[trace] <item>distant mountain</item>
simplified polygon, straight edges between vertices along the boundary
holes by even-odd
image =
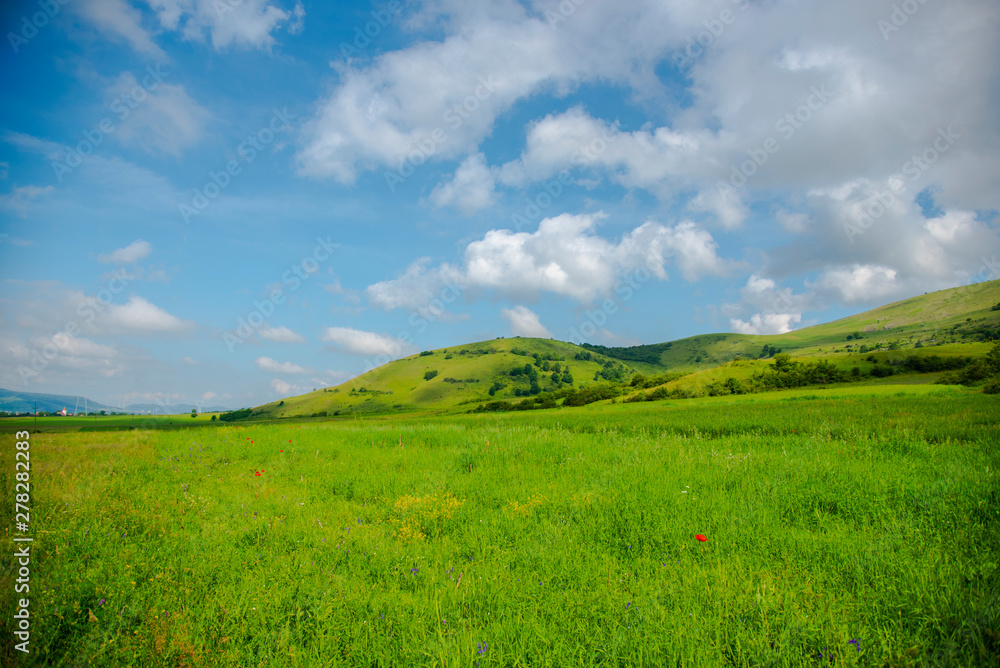
[[[157,415],[180,414],[190,413],[192,409],[196,409],[201,413],[223,412],[232,410],[230,408],[218,406],[198,406],[191,404],[161,405],[157,404],[131,404],[126,407],[126,412],[147,413]]]
[[[76,410],[82,413],[85,407],[91,412],[98,411],[161,415],[180,414],[188,414],[195,408],[200,412],[223,412],[231,409],[219,406],[206,406],[198,407],[192,404],[163,405],[157,404],[130,404],[123,409],[119,407],[106,405],[80,396],[22,392],[0,388],[0,411],[22,413],[35,411],[37,406],[38,412],[58,412],[65,408],[69,414]]]
[[[85,398],[78,396],[23,392],[0,388],[0,411],[21,413],[35,411],[36,403],[38,412],[58,412],[65,408],[71,414],[79,401],[79,411],[83,412]],[[108,412],[115,411],[119,409],[87,399],[86,403],[88,410],[95,411],[104,410]]]

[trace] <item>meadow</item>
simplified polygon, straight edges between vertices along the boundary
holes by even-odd
[[[17,656],[6,639],[0,654],[4,666],[851,666],[981,666],[1000,662],[1000,429],[996,397],[943,385],[814,390],[500,414],[208,426],[200,429],[43,433],[32,435],[32,654]],[[0,486],[8,500],[14,495],[13,437],[5,434]],[[4,610],[12,610],[14,560],[7,550],[0,592]],[[4,638],[11,638],[11,615],[4,614]],[[9,521],[3,528],[7,545],[15,535]]]

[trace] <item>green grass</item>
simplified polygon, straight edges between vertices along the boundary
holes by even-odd
[[[28,429],[34,432],[48,433],[80,431],[84,432],[129,429],[178,429],[211,425],[212,416],[219,414],[205,413],[191,419],[190,414],[170,415],[134,415],[43,417],[38,418],[21,416],[0,418],[0,433],[13,433],[20,430]]]
[[[198,430],[41,434],[32,437],[32,656],[14,659],[7,641],[3,665],[46,666],[955,666],[994,665],[1000,654],[1000,486],[1000,430],[995,397],[942,386],[855,387],[519,413],[234,426]],[[8,500],[14,494],[12,447],[5,447],[0,487]],[[0,598],[11,611],[13,559],[5,552]]]

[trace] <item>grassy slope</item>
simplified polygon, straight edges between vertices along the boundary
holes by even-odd
[[[677,370],[691,374],[669,385],[695,391],[728,377],[745,378],[762,369],[769,361],[734,362],[735,357],[756,357],[765,344],[779,348],[797,358],[826,358],[847,369],[856,366],[867,372],[873,365],[858,351],[861,345],[876,346],[898,341],[903,350],[878,355],[886,360],[914,353],[913,347],[919,340],[925,344],[918,354],[978,356],[987,353],[988,344],[954,343],[954,327],[1000,326],[1000,312],[989,309],[1000,301],[1000,280],[922,295],[842,319],[779,335],[705,334],[672,342],[661,354],[661,364],[624,361],[627,366],[646,375]],[[564,357],[578,388],[594,384],[594,374],[609,357],[597,355],[601,362],[574,361],[573,357],[584,349],[572,344],[552,340],[515,337],[474,343],[436,350],[429,356],[416,355],[390,363],[334,388],[328,388],[259,407],[263,418],[308,416],[316,414],[389,413],[455,409],[466,404],[512,398],[515,386],[527,388],[526,380],[516,386],[504,373],[514,367],[533,362],[532,358],[511,354],[512,348]],[[503,377],[510,385],[492,397],[487,393],[494,381]],[[542,389],[554,389],[546,374],[539,376]],[[912,382],[912,377],[905,380],[871,380],[875,384]],[[922,382],[934,382],[941,374],[921,374]],[[429,370],[438,370],[438,376],[427,382],[422,376]],[[476,382],[448,383],[444,378],[472,379]],[[862,333],[863,339],[847,342],[847,334]],[[376,392],[351,392],[362,387]],[[471,353],[490,350],[496,352],[480,355]]]
[[[845,349],[851,344],[856,349],[862,344],[888,343],[898,339],[902,345],[914,344],[919,340],[937,342],[950,340],[949,330],[957,325],[1000,324],[1000,311],[990,311],[991,307],[1000,302],[1000,279],[922,295],[828,323],[812,326],[780,335],[704,334],[676,341],[660,356],[663,367],[683,371],[692,371],[715,366],[732,360],[737,356],[757,356],[765,344],[777,347],[796,356],[827,356],[832,348]],[[847,342],[846,335],[862,332],[863,340]]]
[[[511,350],[518,349],[542,355],[549,354],[565,358],[559,365],[569,368],[577,388],[595,384],[594,375],[609,358],[597,355],[601,362],[575,360],[574,355],[585,350],[575,345],[552,340],[515,337],[474,343],[431,351],[431,355],[415,355],[394,361],[334,388],[327,388],[284,400],[284,405],[274,402],[260,407],[266,417],[284,417],[307,416],[322,412],[347,414],[356,413],[407,412],[415,410],[446,409],[469,403],[512,398],[514,387],[529,388],[526,379],[515,384],[505,373],[515,367],[533,363],[533,357],[512,354]],[[488,391],[496,379],[503,379],[510,384],[491,398]],[[554,388],[547,372],[539,372],[539,384],[544,389]],[[430,380],[424,380],[424,373],[437,369],[438,375]],[[458,383],[446,382],[446,378],[475,381]],[[363,387],[368,392],[351,392]]]

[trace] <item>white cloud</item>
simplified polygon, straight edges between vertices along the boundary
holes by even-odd
[[[454,301],[464,290],[464,279],[461,270],[446,263],[428,270],[429,258],[425,257],[415,260],[400,277],[371,285],[365,290],[365,294],[372,303],[386,310],[400,308],[414,310],[428,309],[434,300],[444,298]]]
[[[148,88],[139,85],[132,72],[123,72],[106,92],[108,96],[122,101],[123,110],[126,106],[129,113],[116,130],[115,135],[123,145],[175,156],[179,156],[183,150],[195,145],[202,137],[211,114],[189,96],[182,85],[160,82]]]
[[[339,327],[327,327],[320,336],[320,340],[331,343],[337,348],[347,353],[360,355],[398,357],[414,353],[418,350],[411,344],[391,336],[349,328]]]
[[[553,338],[552,334],[540,321],[538,315],[523,305],[518,305],[512,308],[505,308],[501,311],[501,315],[509,323],[513,336],[520,336],[540,338]]]
[[[796,313],[759,313],[753,315],[748,322],[735,318],[730,320],[730,325],[735,332],[743,334],[763,335],[772,334],[782,334],[793,330],[795,324],[801,322],[801,315]]]
[[[292,394],[293,385],[285,381],[278,379],[273,379],[271,382],[271,387],[279,396],[291,396]]]
[[[374,304],[384,309],[404,308],[415,309],[426,308],[435,295],[472,289],[490,290],[515,299],[532,300],[542,291],[571,298],[583,304],[611,293],[620,275],[643,269],[662,279],[667,279],[666,264],[674,263],[688,281],[694,281],[703,276],[724,273],[729,265],[716,255],[716,245],[710,233],[687,221],[671,227],[650,221],[634,229],[615,243],[593,233],[596,223],[605,216],[599,213],[575,215],[566,214],[542,220],[534,233],[491,230],[480,240],[472,242],[465,249],[464,266],[460,269],[447,264],[428,270],[426,258],[414,263],[402,277],[370,285],[366,294]]]
[[[216,393],[211,391],[207,391],[207,392],[202,393],[201,398],[203,401],[207,401],[212,399],[216,397],[217,395]]]
[[[160,62],[167,60],[166,54],[154,43],[150,34],[142,25],[142,13],[124,0],[82,0],[75,6],[84,19],[100,32],[117,40],[123,41],[139,54],[146,55]]]
[[[215,50],[222,50],[231,47],[271,49],[275,42],[273,32],[282,24],[290,21],[288,29],[291,34],[300,33],[304,24],[305,11],[300,1],[290,13],[265,0],[146,0],[147,4],[156,14],[161,29],[179,32],[187,40],[204,41],[206,31]],[[102,34],[127,43],[136,52],[162,62],[167,60],[166,54],[154,43],[151,31],[143,26],[143,13],[125,0],[80,0],[79,12],[84,19]]]
[[[185,356],[181,358],[181,361],[185,364],[189,366],[196,366],[196,364],[194,360],[189,356]]]
[[[688,8],[648,2],[590,3],[554,30],[540,8],[528,8],[512,0],[497,0],[473,3],[442,2],[424,3],[409,19],[406,26],[416,31],[425,28],[434,37],[405,49],[382,54],[369,64],[337,63],[339,86],[318,104],[319,112],[308,127],[306,143],[298,154],[301,173],[353,183],[359,171],[387,168],[396,169],[423,143],[432,142],[423,155],[433,161],[472,154],[493,128],[497,117],[510,109],[516,102],[541,91],[564,95],[584,81],[626,82],[637,88],[662,88],[652,68],[666,45],[685,36],[686,27],[679,20]],[[370,113],[371,101],[380,100],[378,115]],[[432,139],[438,129],[440,141]]]
[[[255,360],[256,365],[262,370],[275,373],[294,374],[307,374],[314,373],[314,370],[308,367],[304,367],[290,362],[280,362],[268,357],[262,356]]]
[[[451,181],[439,185],[431,192],[430,199],[438,207],[453,206],[468,214],[492,206],[496,200],[495,183],[493,175],[486,164],[485,156],[480,153],[466,158],[456,171]]]
[[[275,342],[284,343],[303,343],[307,340],[303,336],[293,331],[286,326],[274,327],[267,326],[257,329],[258,334],[264,339]]]
[[[0,196],[0,208],[16,211],[22,218],[26,217],[28,205],[37,197],[50,192],[54,190],[54,186],[49,185],[42,187],[27,185],[29,186],[15,187],[10,193]]]
[[[112,264],[119,266],[129,264],[134,264],[148,256],[152,250],[151,244],[143,240],[138,240],[125,247],[117,249],[109,253],[103,253],[98,256],[99,263]]]
[[[130,296],[128,301],[125,305],[112,304],[108,305],[106,313],[101,315],[97,325],[107,333],[116,332],[126,334],[179,333],[190,331],[195,327],[195,323],[182,320],[138,296]]]
[[[888,267],[873,265],[853,265],[855,266],[832,269],[823,272],[812,287],[831,296],[841,303],[850,304],[878,302],[897,293],[899,286],[897,282],[897,271]]]

